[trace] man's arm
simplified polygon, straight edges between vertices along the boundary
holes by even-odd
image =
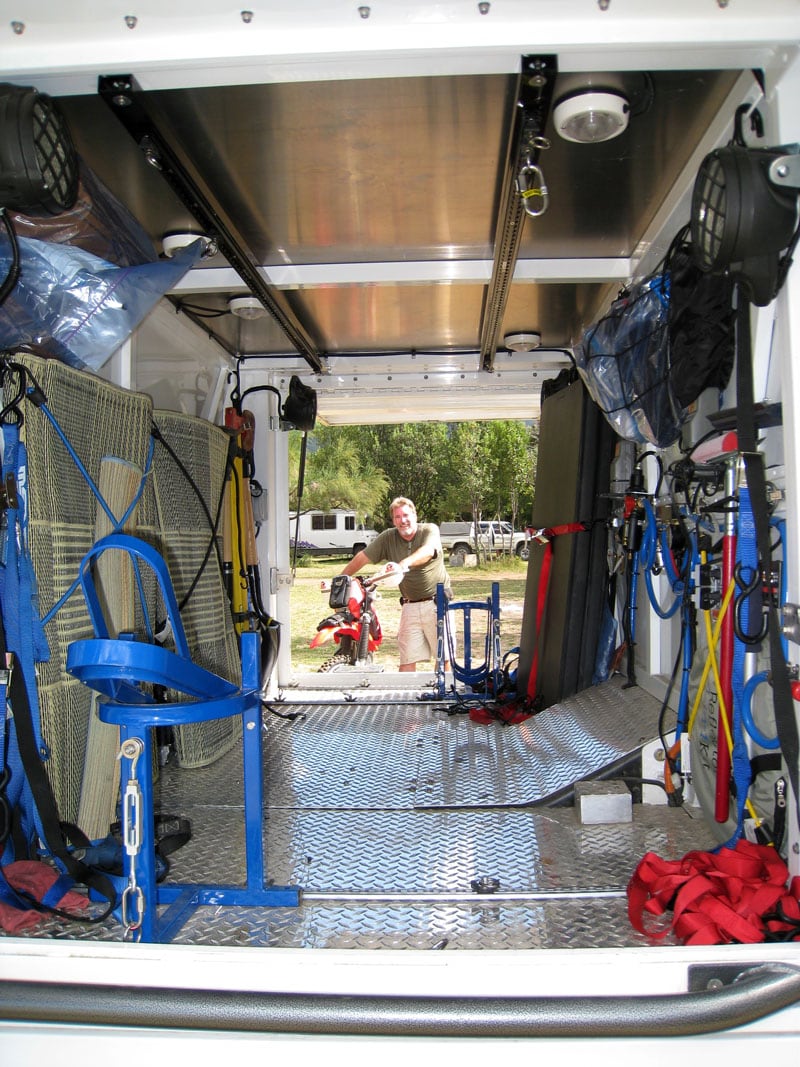
[[[345,566],[340,573],[346,575],[351,576],[355,574],[368,564],[370,560],[365,551],[360,549]]]
[[[406,559],[403,564],[403,569],[407,570],[413,567],[421,567],[436,558],[441,553],[441,545],[438,527],[431,525],[425,532],[423,543],[412,553]]]
[[[438,551],[434,545],[426,543],[406,558],[401,566],[404,571],[417,567],[423,566],[427,563],[436,558]]]

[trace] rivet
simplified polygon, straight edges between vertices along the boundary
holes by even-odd
[[[240,12],[242,21],[246,24],[250,24],[253,20],[254,16],[254,12],[251,10],[243,10]]]
[[[490,12],[491,4],[486,0],[482,0],[478,5],[478,9],[481,15],[486,15]]]
[[[366,5],[362,5],[358,7],[358,13],[362,19],[368,19],[371,14],[371,8]]]
[[[137,26],[138,22],[138,18],[134,15],[125,15],[124,18],[125,23],[128,28],[132,30]]]
[[[10,24],[12,29],[13,33],[17,35],[22,35],[26,29],[25,23],[17,20],[12,20]]]

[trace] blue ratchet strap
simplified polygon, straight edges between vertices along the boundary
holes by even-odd
[[[733,746],[731,765],[736,792],[736,828],[726,847],[732,847],[741,836],[743,829],[745,806],[752,780],[750,757],[746,741],[742,708],[745,686],[744,672],[747,647],[735,632],[732,671],[733,705],[731,723]],[[738,524],[736,552],[737,566],[742,574],[750,573],[758,576],[760,585],[760,566],[754,518],[751,505],[749,489],[743,485],[739,490]],[[748,632],[750,606],[745,594],[739,594],[744,598],[739,606],[738,615],[744,634]]]

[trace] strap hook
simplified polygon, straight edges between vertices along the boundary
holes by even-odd
[[[543,215],[549,207],[549,193],[541,167],[528,161],[521,168],[517,180],[517,188],[522,198],[525,211],[530,217],[537,217]]]

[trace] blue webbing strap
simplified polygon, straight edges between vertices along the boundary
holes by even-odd
[[[87,921],[100,921],[110,912],[117,895],[108,880],[85,867],[71,856],[64,839],[51,786],[42,762],[43,746],[40,730],[39,704],[35,676],[35,663],[48,660],[49,652],[43,626],[36,610],[37,598],[34,570],[27,548],[26,482],[27,478],[27,453],[19,438],[19,422],[7,421],[3,424],[3,477],[9,496],[0,562],[0,603],[6,647],[3,651],[10,654],[11,667],[9,693],[12,716],[8,732],[8,768],[16,785],[7,800],[20,810],[22,833],[28,841],[38,837],[73,880],[92,886],[109,901],[108,912]],[[13,907],[41,906],[61,914],[50,902],[63,896],[65,882],[61,878],[46,896],[47,903],[30,900],[12,890],[4,877],[0,882],[0,895]]]
[[[43,627],[36,611],[36,590],[34,574],[26,543],[27,519],[25,511],[27,463],[26,447],[19,441],[19,423],[8,420],[2,427],[3,441],[2,475],[8,494],[0,558],[0,607],[2,611],[6,645],[3,651],[13,653],[23,672],[37,749],[42,750],[39,722],[38,694],[35,683],[34,663],[49,659],[49,651]],[[8,741],[7,766],[11,776],[7,798],[10,804],[19,808],[22,814],[21,830],[27,838],[40,829],[35,822],[36,807],[22,765],[17,742],[14,717],[8,723]]]
[[[751,783],[752,773],[743,720],[742,704],[745,684],[744,672],[747,649],[745,644],[735,632],[733,650],[732,679],[733,709],[730,717],[733,747],[731,757],[731,764],[736,794],[736,829],[725,847],[732,847],[742,834],[745,806]],[[759,558],[754,517],[748,487],[742,486],[739,490],[738,524],[736,550],[737,567],[747,582],[754,574],[760,580]],[[749,633],[748,624],[750,612],[750,606],[747,594],[740,591],[741,602],[738,607],[738,616],[744,634]],[[718,738],[718,744],[726,743],[724,738]]]

